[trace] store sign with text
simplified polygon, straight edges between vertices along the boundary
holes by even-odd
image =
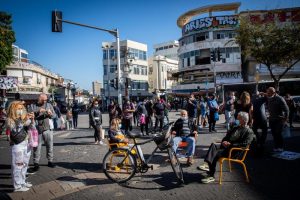
[[[219,28],[232,27],[236,27],[238,24],[238,16],[236,15],[228,15],[226,16],[219,16],[202,18],[194,20],[188,23],[184,26],[182,30],[182,34],[185,35],[191,32],[196,31],[205,30],[213,28]]]

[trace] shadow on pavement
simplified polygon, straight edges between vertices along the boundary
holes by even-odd
[[[102,170],[102,163],[90,163],[74,162],[56,162],[55,164],[60,167],[67,169],[70,169],[75,172],[76,171],[86,171],[93,172],[97,171]]]

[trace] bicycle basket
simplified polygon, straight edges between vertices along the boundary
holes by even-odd
[[[166,137],[165,139],[165,135],[156,135],[153,139],[154,141],[157,145],[160,150],[163,150],[168,148],[169,147]]]

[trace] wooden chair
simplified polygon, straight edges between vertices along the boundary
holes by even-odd
[[[223,161],[228,161],[230,173],[232,171],[231,162],[233,162],[241,164],[243,167],[246,178],[246,181],[249,182],[249,179],[247,169],[245,164],[244,161],[249,150],[249,146],[251,145],[247,145],[247,146],[243,148],[239,148],[235,147],[230,149],[228,157],[222,157],[219,159],[220,165],[220,169],[219,184],[222,184],[222,171]],[[235,151],[239,151],[240,155],[239,158],[233,158],[232,156],[232,152]]]

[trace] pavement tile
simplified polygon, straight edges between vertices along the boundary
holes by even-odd
[[[88,173],[85,173],[85,176],[89,179],[103,179],[107,177],[103,174],[105,173],[99,172],[92,172]]]
[[[64,181],[60,181],[56,180],[57,183],[62,187],[64,191],[68,191],[74,189],[67,183],[69,182]]]
[[[55,198],[62,197],[66,195],[74,193],[80,191],[78,188],[74,188],[66,191],[58,192],[54,194],[53,194]]]

